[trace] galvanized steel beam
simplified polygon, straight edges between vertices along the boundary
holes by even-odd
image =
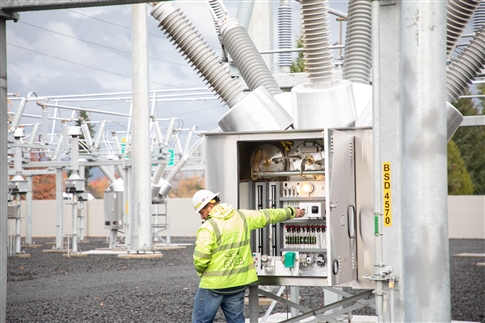
[[[446,100],[446,15],[446,2],[426,2],[402,1],[401,38],[401,75],[403,167],[402,172],[402,243],[406,245],[403,249],[403,272],[402,276],[404,316],[402,322],[447,322],[451,320],[448,223],[447,208],[447,118],[444,107]]]
[[[5,161],[7,160],[7,141],[8,135],[7,131],[8,126],[6,121],[7,119],[7,68],[6,70],[7,62],[6,37],[6,19],[0,16],[0,67],[0,93],[0,168],[0,323],[6,321],[6,300],[7,278],[7,228],[8,222],[7,218],[8,194],[8,176],[6,176],[8,169],[8,165]]]
[[[142,3],[148,3],[148,1],[140,0],[4,0],[0,2],[0,7],[3,11],[10,12],[32,11],[75,8],[92,7],[100,6],[123,5]]]

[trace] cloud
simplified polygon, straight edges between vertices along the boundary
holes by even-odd
[[[7,22],[8,56],[8,91],[25,95],[32,90],[41,96],[66,95],[77,96],[77,99],[59,102],[67,105],[127,113],[130,111],[130,102],[123,99],[114,100],[126,96],[115,93],[131,91],[132,57],[132,5],[29,12],[22,13],[19,23]],[[158,22],[149,13],[151,9],[147,4],[148,49],[150,90],[168,89],[207,88],[205,82],[183,57],[158,26]],[[195,125],[207,130],[215,128],[219,119],[229,109],[218,100],[161,102],[155,107],[156,116],[165,118],[174,116],[182,120],[184,127],[191,127]],[[206,0],[197,1],[173,1],[174,6],[180,9],[196,30],[213,50],[217,56],[221,54],[221,47]],[[299,4],[293,1],[289,3],[293,10],[293,29],[295,34],[300,33],[300,21]],[[79,95],[113,93],[108,100],[91,101]],[[99,121],[105,118],[117,122],[129,122],[126,118],[102,115],[93,113],[92,119]],[[224,1],[225,5],[232,18],[236,17],[238,1]],[[274,46],[277,47],[277,9],[279,2],[275,1],[273,18]],[[341,11],[346,11],[346,1],[331,1],[330,5]],[[39,114],[39,107],[30,101],[27,108],[33,113]],[[332,29],[332,40],[339,35],[336,29]],[[111,122],[109,127],[120,130],[120,126]],[[333,28],[336,23],[333,18],[329,20]],[[16,109],[18,102],[14,100],[12,108]],[[53,109],[49,109],[49,115],[53,116]],[[168,94],[185,93],[179,91]],[[63,115],[70,115],[64,111]]]

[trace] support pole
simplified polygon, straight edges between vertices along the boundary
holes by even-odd
[[[63,227],[63,175],[62,168],[56,168],[56,249],[58,250],[63,249],[63,238],[62,233]]]
[[[381,121],[380,116],[381,112],[380,101],[380,45],[380,1],[372,1],[372,48],[373,68],[372,77],[373,91],[372,95],[373,101],[373,155],[374,209],[375,224],[374,235],[374,275],[378,276],[380,271],[379,266],[383,262],[382,235],[380,226],[382,217],[382,192],[381,185],[382,181],[381,166],[381,152],[380,129]],[[383,282],[377,279],[375,293],[376,311],[378,322],[383,322]]]
[[[17,254],[21,252],[21,211],[20,198],[20,194],[16,194],[15,197],[16,210],[15,227],[15,253]]]
[[[411,1],[402,1],[401,41],[401,58],[402,92],[403,156],[402,184],[403,222],[402,242],[406,247],[404,251],[403,291],[404,297],[404,322],[447,322],[451,320],[448,228],[447,209],[447,124],[445,104],[446,100],[446,24],[447,2],[435,1],[431,2]]]
[[[31,245],[33,244],[32,239],[32,204],[33,194],[32,175],[27,175],[26,177],[27,183],[26,204],[26,213],[25,219],[26,223],[26,227],[25,244],[27,245]]]
[[[7,147],[7,112],[8,107],[7,100],[7,72],[6,29],[6,20],[0,16],[0,67],[0,93],[0,162],[0,190],[0,323],[6,322],[6,301],[7,279],[7,254],[8,234],[7,230],[8,224],[8,220],[7,216],[8,212],[8,180]]]
[[[76,193],[72,193],[72,200],[71,198],[72,204],[72,253],[78,253],[78,226],[77,205],[77,195]]]
[[[250,323],[256,323],[258,322],[259,310],[258,287],[257,285],[250,285],[249,288],[249,299]]]
[[[133,251],[152,250],[151,227],[151,198],[150,181],[151,175],[149,143],[150,116],[149,111],[148,72],[147,37],[147,10],[145,4],[133,4],[133,35],[132,39],[133,45],[133,111],[132,115],[133,125],[132,157],[133,163],[133,210],[134,228],[135,232],[131,247]]]

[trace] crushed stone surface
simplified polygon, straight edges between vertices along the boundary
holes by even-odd
[[[120,259],[117,255],[91,254],[86,257],[63,257],[61,253],[47,253],[42,251],[52,249],[53,239],[33,239],[37,248],[22,248],[23,252],[31,254],[30,258],[8,257],[7,292],[7,322],[158,322],[173,323],[190,322],[194,296],[200,280],[191,264],[195,238],[171,237],[171,243],[189,244],[183,249],[162,251],[163,257],[156,259]],[[485,262],[485,259],[469,257],[453,257],[458,253],[485,253],[485,240],[450,239],[450,263],[451,309],[452,320],[475,322],[485,322],[485,267],[476,266],[476,262]],[[324,305],[324,293],[322,287],[300,287],[300,304],[315,309]],[[81,252],[109,246],[106,238],[87,237],[88,243],[77,244]],[[353,311],[353,315],[376,315],[372,308],[367,307]],[[278,303],[272,313],[285,313],[291,310],[285,305]],[[269,305],[259,305],[260,318],[264,315]],[[226,322],[220,310],[214,322]],[[249,308],[246,304],[245,317],[249,318]],[[348,289],[343,290],[353,294],[360,291]]]

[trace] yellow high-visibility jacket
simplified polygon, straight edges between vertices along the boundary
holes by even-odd
[[[250,230],[262,228],[271,223],[276,223],[294,218],[296,213],[294,208],[254,210],[237,210],[228,204],[220,203],[213,208],[207,220],[198,230],[193,258],[196,271],[201,278],[199,287],[207,289],[222,289],[246,285],[257,280],[257,276],[250,246]]]

